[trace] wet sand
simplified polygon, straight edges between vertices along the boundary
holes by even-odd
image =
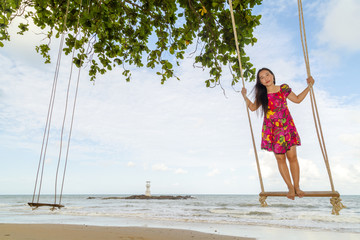
[[[114,239],[119,240],[188,240],[244,240],[255,239],[253,238],[247,238],[214,234],[198,232],[197,231],[163,228],[133,227],[115,227],[99,226],[77,225],[49,224],[0,224],[0,240],[7,240],[57,240],[110,240]]]

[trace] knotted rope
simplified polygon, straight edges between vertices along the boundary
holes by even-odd
[[[331,203],[333,207],[332,210],[332,214],[335,215],[339,215],[340,210],[344,208],[345,208],[347,207],[343,205],[341,201],[343,200],[339,197],[333,197],[330,199],[330,203]]]

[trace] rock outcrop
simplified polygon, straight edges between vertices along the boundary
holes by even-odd
[[[161,199],[168,200],[174,200],[185,199],[194,198],[188,195],[184,196],[179,195],[177,196],[165,195],[155,196],[137,195],[131,195],[133,196],[125,197],[125,199],[158,199],[163,200]]]
[[[169,195],[150,196],[142,195],[130,195],[132,196],[124,197],[89,197],[86,199],[95,199],[99,198],[104,200],[119,199],[135,199],[146,200],[150,199],[167,200],[174,200],[189,199],[193,199],[193,197],[189,195],[182,196],[180,195],[175,196]]]

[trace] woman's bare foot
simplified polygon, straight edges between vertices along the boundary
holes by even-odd
[[[296,199],[295,198],[295,189],[294,188],[290,188],[288,194],[287,193],[287,198],[291,199],[292,200]]]
[[[296,190],[295,191],[299,198],[305,197],[304,196],[304,192],[298,187],[294,189]]]

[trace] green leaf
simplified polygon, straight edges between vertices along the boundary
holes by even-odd
[[[113,70],[114,66],[121,65],[126,69],[123,74],[129,82],[133,66],[154,69],[163,85],[170,78],[177,78],[174,73],[180,65],[181,60],[190,56],[184,52],[191,52],[191,58],[196,66],[209,70],[209,76],[205,76],[205,86],[212,87],[219,85],[223,72],[219,66],[230,64],[234,72],[232,84],[239,82],[235,79],[240,77],[239,67],[237,66],[235,46],[227,0],[197,1],[170,0],[152,1],[143,0],[133,1],[99,0],[101,1],[82,1],[84,6],[80,7],[80,1],[70,1],[65,32],[65,54],[70,54],[75,48],[76,52],[80,53],[74,61],[77,67],[91,61],[91,65],[88,71],[91,81],[96,80],[97,75]],[[4,46],[4,41],[10,40],[8,29],[12,21],[17,18],[25,18],[26,22],[32,21],[41,33],[43,28],[47,38],[36,46],[37,52],[42,55],[46,63],[50,62],[50,43],[52,37],[59,38],[63,32],[67,3],[56,1],[34,0],[28,1],[10,0],[0,2],[0,47]],[[255,44],[257,40],[253,35],[254,28],[260,24],[261,15],[252,14],[253,7],[261,4],[263,0],[234,0],[233,4],[238,33],[241,56],[244,69],[247,73],[247,80],[254,82],[256,71],[245,51],[246,46]],[[19,28],[19,35],[28,31],[28,24],[20,23]],[[17,16],[20,5],[30,10]],[[82,37],[75,39],[78,32]]]

